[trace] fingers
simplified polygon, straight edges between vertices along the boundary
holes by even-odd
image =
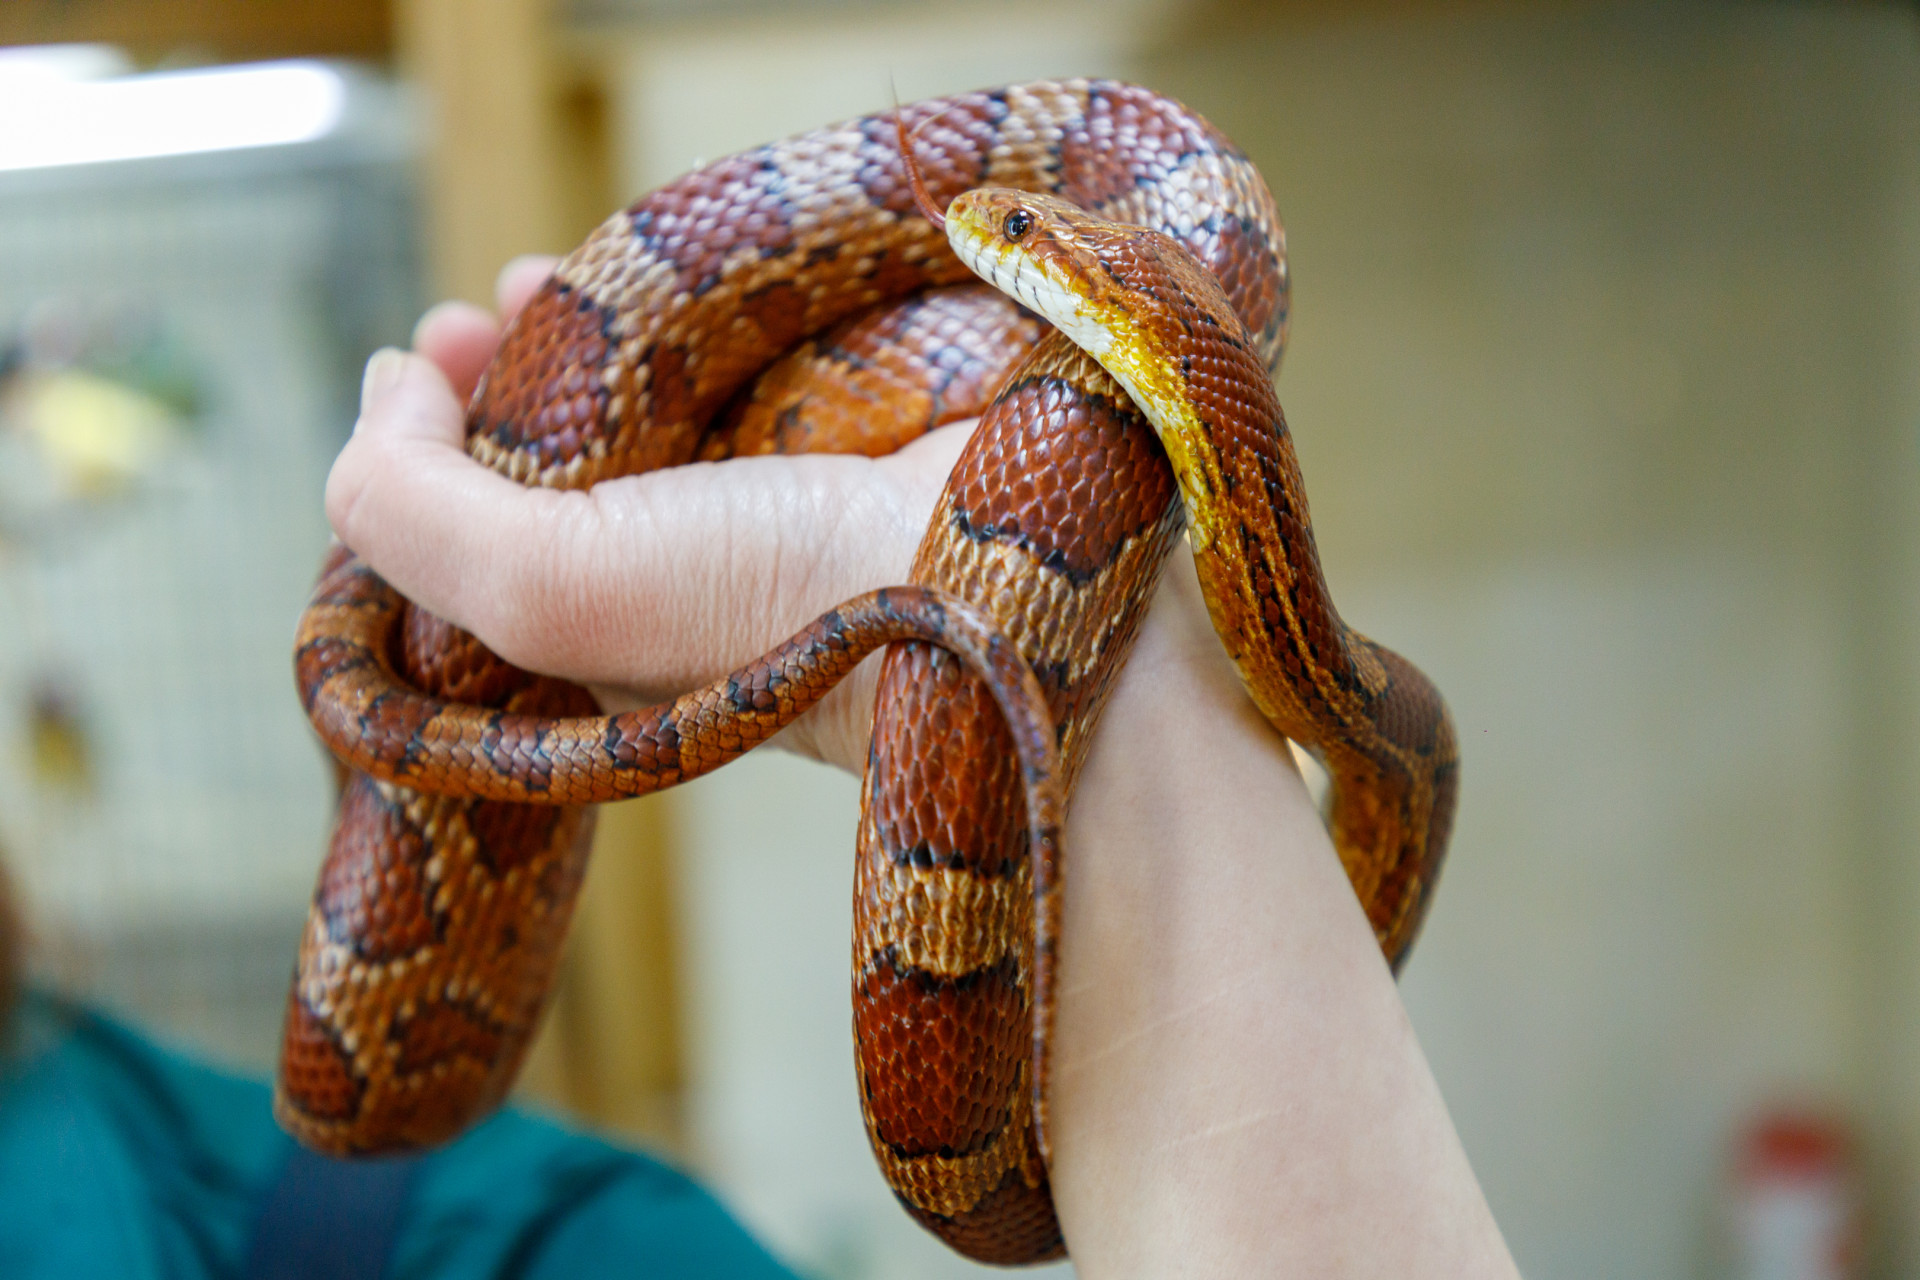
[[[948,429],[887,460],[846,457],[760,458],[696,465],[603,483],[584,493],[525,488],[477,464],[464,450],[461,399],[443,367],[425,356],[387,351],[369,363],[361,419],[328,480],[327,509],[337,535],[412,600],[472,631],[511,663],[652,701],[705,683],[759,655],[827,609],[865,590],[906,580],[911,555],[965,434]],[[863,756],[864,714],[843,697],[799,748],[850,765]],[[485,336],[470,314],[446,309],[422,328],[425,345],[445,360],[451,348],[477,349]]]
[[[328,479],[326,509],[337,535],[414,602],[470,631],[511,663],[589,685],[612,710],[673,696],[719,677],[767,651],[829,608],[863,591],[907,580],[910,558],[971,424],[948,427],[887,458],[825,457],[742,459],[605,482],[584,493],[525,488],[474,462],[465,451],[463,408],[500,341],[502,323],[481,308],[451,301],[432,308],[415,327],[415,353],[380,351],[366,369],[360,420]],[[782,738],[790,748],[857,770],[863,763],[877,664],[869,663]],[[528,256],[503,268],[496,289],[502,312],[511,317],[551,275],[555,259]]]
[[[475,463],[464,450],[461,401],[442,367],[424,356],[388,350],[375,354],[364,379],[361,417],[328,478],[327,513],[337,535],[416,603],[475,632],[510,660],[532,666],[515,637],[515,579],[538,582],[579,571],[558,548],[589,543],[590,534],[563,532],[584,517],[581,496],[526,489]],[[469,340],[478,337],[473,315],[442,307],[423,326],[428,346],[443,358],[460,348],[461,327]],[[574,675],[551,665],[537,669]]]
[[[523,255],[512,260],[503,267],[496,279],[496,300],[502,316],[508,318],[515,316],[537,290],[553,273],[560,259],[549,255]]]
[[[433,609],[447,599],[446,572],[435,572],[439,558],[456,553],[458,542],[446,536],[444,513],[439,520],[412,519],[406,505],[431,494],[444,507],[450,490],[462,494],[455,502],[483,501],[489,488],[501,496],[518,487],[472,463],[464,453],[462,403],[441,367],[425,357],[388,348],[374,354],[363,379],[362,412],[352,436],[330,473],[326,494],[326,512],[337,536],[416,600]]]
[[[474,388],[497,346],[501,331],[500,322],[483,308],[462,301],[445,301],[429,309],[415,326],[412,338],[413,349],[440,368],[458,401],[463,405],[471,398]]]
[[[498,344],[503,321],[479,306],[460,301],[445,301],[428,310],[417,323],[412,338],[413,349],[440,367],[461,403],[468,401]],[[540,254],[515,258],[500,272],[495,289],[501,317],[512,319],[551,274],[558,259]]]

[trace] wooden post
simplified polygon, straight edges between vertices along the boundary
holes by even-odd
[[[550,0],[400,0],[396,8],[396,44],[402,67],[425,95],[428,129],[426,245],[433,290],[491,306],[495,274],[512,256],[535,252],[559,253],[569,247],[562,221],[551,84]]]
[[[589,68],[568,61],[557,42],[551,0],[397,0],[396,42],[401,68],[425,95],[429,120],[425,236],[433,293],[492,305],[494,277],[505,261],[527,252],[565,252],[613,208],[598,86]],[[523,1072],[522,1092],[601,1126],[674,1149],[681,1141],[679,1097],[683,1082],[671,844],[665,796],[606,807],[550,1016]]]

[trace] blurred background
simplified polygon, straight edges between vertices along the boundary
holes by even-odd
[[[1296,285],[1293,342],[1279,384],[1307,474],[1328,572],[1346,617],[1419,661],[1448,693],[1463,735],[1465,788],[1448,874],[1402,989],[1472,1159],[1524,1272],[1539,1276],[1745,1276],[1781,1240],[1856,1235],[1855,1269],[1765,1275],[1920,1274],[1920,10],[1897,4],[1528,4],[790,0],[8,0],[0,24],[0,842],[33,926],[36,973],[236,1068],[270,1070],[293,949],[328,827],[331,781],[292,696],[291,631],[326,538],[320,486],[353,417],[361,361],[441,295],[489,300],[494,270],[514,253],[565,250],[613,207],[708,158],[904,99],[1047,75],[1120,75],[1185,100],[1230,133],[1265,170],[1287,221]],[[552,1019],[526,1079],[527,1098],[685,1163],[798,1268],[834,1280],[971,1274],[898,1212],[867,1155],[855,1098],[845,974],[856,780],[766,752],[694,787],[609,813]]]

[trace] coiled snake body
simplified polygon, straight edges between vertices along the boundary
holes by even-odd
[[[344,548],[330,556],[297,641],[298,687],[321,736],[351,769],[291,991],[276,1112],[301,1141],[338,1153],[441,1142],[497,1104],[509,1086],[543,1003],[582,868],[591,804],[694,778],[772,736],[874,648],[899,640],[885,658],[859,830],[855,895],[854,1016],[862,1105],[878,1162],[908,1210],[959,1250],[987,1262],[1036,1262],[1065,1252],[1047,1184],[1046,1095],[1062,804],[1173,541],[1187,528],[1215,625],[1266,718],[1328,764],[1334,839],[1388,958],[1398,964],[1419,925],[1451,825],[1457,766],[1452,726],[1437,692],[1409,663],[1344,626],[1321,577],[1299,473],[1269,377],[1285,333],[1287,285],[1280,227],[1265,185],[1242,155],[1186,108],[1128,85],[1070,80],[931,101],[750,151],[691,174],[613,217],[569,257],[510,327],[469,412],[469,452],[524,483],[569,487],[689,460],[806,448],[881,453],[941,422],[985,413],[951,477],[906,587],[853,600],[731,677],[657,708],[604,718],[581,689],[509,668],[463,633],[408,605]],[[917,211],[896,128],[907,122],[947,234]],[[970,268],[996,285],[959,286]]]

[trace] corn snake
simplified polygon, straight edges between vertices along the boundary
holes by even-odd
[[[1397,963],[1417,927],[1450,826],[1456,760],[1444,704],[1407,663],[1344,628],[1321,579],[1299,476],[1268,378],[1285,334],[1287,286],[1279,223],[1263,181],[1225,140],[1185,108],[1121,84],[1034,84],[909,107],[929,185],[950,204],[946,238],[918,213],[889,117],[871,117],[718,162],[617,214],[564,263],[511,328],[469,412],[469,452],[523,482],[573,488],[650,467],[800,446],[879,452],[939,422],[987,410],[937,510],[912,578],[979,604],[986,618],[942,595],[897,591],[838,609],[769,658],[661,709],[597,718],[583,691],[506,667],[469,637],[407,605],[346,551],[332,556],[303,625],[295,661],[302,696],[328,744],[362,775],[348,785],[290,997],[278,1114],[302,1140],[336,1152],[439,1142],[499,1102],[537,1017],[581,870],[588,816],[575,806],[692,778],[773,733],[875,644],[911,635],[964,648],[964,664],[926,644],[898,645],[887,657],[866,785],[855,895],[855,1021],[862,1100],[877,1158],[909,1211],[961,1251],[990,1262],[1035,1261],[1064,1252],[1046,1184],[1045,1049],[1058,895],[1053,836],[1059,810],[1168,550],[1189,520],[1213,617],[1268,720],[1323,753],[1336,782],[1332,824],[1386,953]],[[1097,347],[1127,292],[1171,354],[1109,369],[1032,318],[1037,311]],[[965,279],[963,260],[1016,292],[1026,310]],[[881,427],[845,409],[849,399],[898,406]],[[1111,222],[1157,226],[1194,259]],[[852,415],[869,434],[850,444],[834,435]],[[763,374],[768,357],[798,341],[803,349]],[[1060,192],[1072,206],[1014,192]]]

